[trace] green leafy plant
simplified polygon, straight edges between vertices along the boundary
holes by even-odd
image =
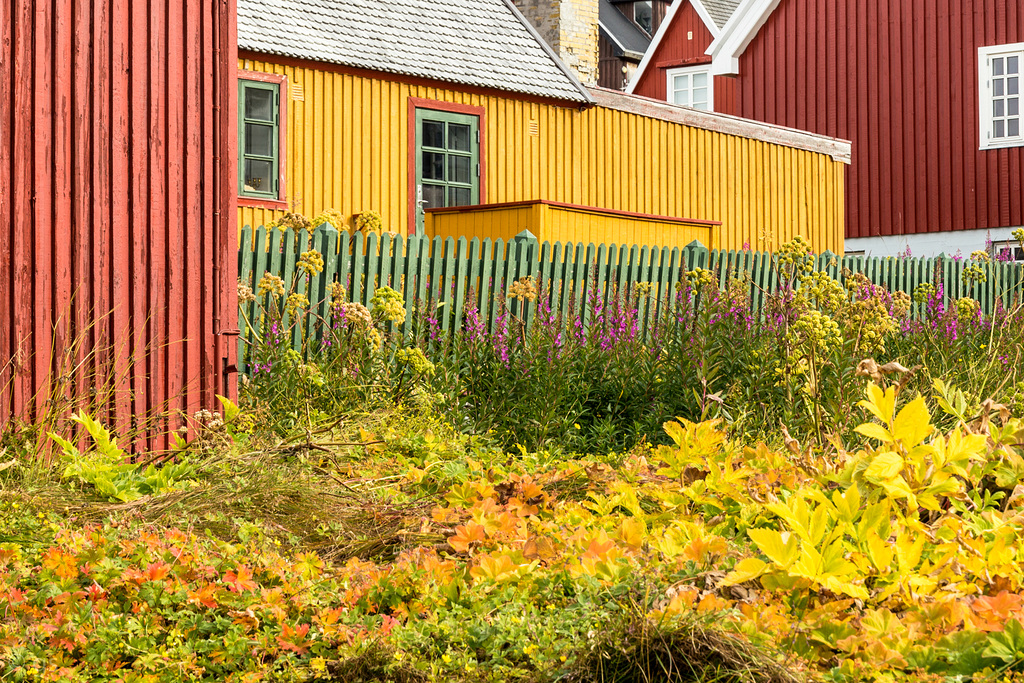
[[[158,464],[149,464],[144,467],[130,462],[125,452],[120,448],[108,429],[87,414],[74,414],[71,419],[83,427],[91,440],[90,448],[82,453],[73,442],[54,433],[49,436],[61,447],[63,460],[65,464],[62,475],[64,479],[75,479],[94,488],[98,494],[108,499],[125,502],[139,499],[144,496],[158,495],[193,486],[195,481],[189,478],[193,472],[193,467],[186,462]]]

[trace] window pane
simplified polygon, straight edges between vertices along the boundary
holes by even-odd
[[[444,160],[445,156],[443,153],[423,151],[422,156],[422,175],[424,179],[445,181],[444,168]]]
[[[472,194],[470,188],[454,187],[450,187],[449,190],[451,194],[451,206],[466,206],[472,204]]]
[[[255,88],[245,88],[245,118],[254,119],[273,122],[274,94],[272,90]]]
[[[1019,56],[1008,56],[1006,63],[1006,69],[1008,74],[1019,74]]]
[[[472,182],[471,175],[471,157],[465,156],[449,155],[449,174],[448,181],[469,184]]]
[[[1000,117],[1004,116],[1004,99],[993,99],[993,117]]]
[[[1007,104],[1007,114],[1010,116],[1014,116],[1019,115],[1019,98],[1014,97],[1006,100]]]
[[[444,123],[439,121],[424,120],[422,123],[422,144],[427,147],[444,148]]]
[[[688,90],[689,88],[689,74],[684,74],[680,75],[673,76],[673,88],[675,91]]]
[[[1004,124],[1003,120],[993,121],[993,137],[1000,138],[1005,137],[1004,132]]]
[[[1004,95],[1004,79],[993,79],[992,83],[993,91],[993,95],[998,96]]]
[[[423,199],[426,200],[423,208],[441,207],[445,206],[445,190],[444,186],[423,184]]]
[[[634,21],[650,35],[652,32],[652,0],[638,0],[633,3],[634,15]]]
[[[244,178],[244,189],[247,191],[262,192],[267,193],[273,192],[272,173],[272,162],[261,160],[245,159]]]
[[[264,156],[273,156],[273,134],[274,130],[273,126],[257,124],[245,123],[245,154],[250,154]]]
[[[1014,95],[1019,94],[1019,77],[1012,77],[1007,79],[1007,93],[1010,95]]]
[[[695,88],[700,87],[706,87],[707,85],[708,73],[694,73],[693,76],[693,85]]]
[[[1003,58],[994,58],[992,62],[993,75],[998,76],[1004,74],[1003,67]]]
[[[696,88],[693,92],[693,101],[695,107],[699,103],[707,103],[708,97],[708,93],[707,88]]]
[[[448,149],[462,151],[470,151],[470,137],[471,127],[468,125],[450,123],[448,129],[449,136],[448,143]]]
[[[1020,127],[1019,129],[1020,122],[1018,118],[1012,118],[1007,120],[1007,136],[1011,137],[1015,137],[1020,135]]]

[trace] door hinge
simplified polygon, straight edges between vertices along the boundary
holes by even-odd
[[[481,133],[479,129],[475,132],[476,138],[476,142],[479,144],[481,141]]]
[[[479,177],[480,177],[481,168],[481,164],[477,163],[479,164],[476,164],[476,176]]]

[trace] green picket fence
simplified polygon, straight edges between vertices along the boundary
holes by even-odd
[[[662,314],[685,271],[700,267],[715,271],[723,288],[736,272],[749,273],[752,310],[763,311],[765,299],[779,285],[769,252],[709,250],[696,241],[684,249],[627,245],[540,243],[526,231],[510,241],[396,236],[340,232],[326,223],[310,232],[245,227],[240,235],[239,280],[255,288],[266,272],[284,278],[286,291],[291,288],[300,254],[312,248],[322,253],[326,268],[312,280],[309,295],[312,304],[307,329],[317,329],[316,319],[329,320],[331,283],[340,281],[346,288],[349,300],[368,306],[376,289],[387,285],[401,293],[408,306],[407,328],[415,306],[439,307],[445,314],[438,316],[443,331],[462,328],[466,301],[475,304],[487,329],[493,332],[498,312],[494,294],[507,291],[515,279],[531,276],[540,284],[555,312],[582,311],[586,317],[591,299],[598,296],[604,304],[618,292],[626,292],[637,283],[649,283],[650,295],[639,299],[639,318],[645,334],[649,323]],[[817,256],[817,267],[838,279],[845,270],[863,273],[873,282],[893,291],[913,292],[920,283],[944,283],[947,298],[971,296],[981,302],[983,312],[991,313],[1000,299],[1007,308],[1024,293],[1024,264],[1000,263],[986,265],[987,281],[967,288],[960,279],[966,263],[948,258],[867,258],[860,256],[839,257],[827,252]],[[245,344],[262,336],[256,303],[244,304],[239,354],[241,371],[247,371]],[[520,311],[518,302],[511,302],[512,312],[531,324],[532,306]],[[296,336],[291,340],[298,351],[304,341]]]

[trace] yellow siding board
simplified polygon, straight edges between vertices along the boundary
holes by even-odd
[[[371,208],[381,212],[386,228],[403,234],[409,226],[408,167],[408,99],[415,97],[482,107],[485,112],[485,191],[488,204],[540,199],[616,210],[722,222],[717,234],[701,242],[727,249],[775,247],[801,232],[819,249],[843,250],[845,164],[824,155],[600,107],[581,110],[493,95],[474,94],[264,61],[244,62],[243,68],[286,75],[289,85],[301,84],[305,100],[288,99],[284,199],[289,208],[311,216],[331,207],[348,216]],[[563,241],[677,243],[683,233],[655,220],[610,223],[585,212],[559,218],[564,226],[578,225],[577,235],[558,234]],[[464,226],[469,237],[513,237],[523,217],[506,216],[500,228],[483,213],[476,222]],[[242,205],[239,210],[240,224],[260,225],[278,218],[284,211]],[[529,135],[530,121],[536,121],[538,135]]]

